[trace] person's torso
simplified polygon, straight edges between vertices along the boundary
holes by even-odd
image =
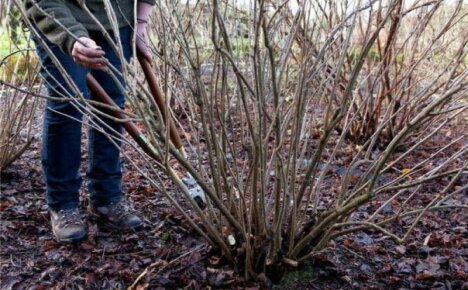
[[[84,10],[76,0],[64,0],[67,6],[77,21],[84,25],[89,30],[100,30],[99,24],[96,23],[96,19],[100,22],[105,29],[111,29],[111,24],[108,15],[106,11],[104,1],[100,0],[87,0],[83,1],[86,5],[86,6],[89,11]],[[133,0],[109,0],[116,16],[118,27],[122,27],[130,25],[133,25],[135,1]],[[95,19],[88,14],[91,12]]]

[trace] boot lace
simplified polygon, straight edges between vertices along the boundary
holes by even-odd
[[[58,212],[59,218],[61,220],[62,220],[64,225],[81,225],[82,222],[81,217],[79,213],[76,209],[72,209],[66,210],[63,209]]]

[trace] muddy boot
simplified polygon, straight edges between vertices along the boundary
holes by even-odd
[[[96,220],[103,225],[113,229],[124,231],[131,230],[141,230],[143,227],[143,223],[141,219],[129,208],[121,202],[113,204],[110,204],[106,206],[95,207],[94,205],[90,205],[88,208],[90,215]]]
[[[56,211],[51,209],[50,211],[52,230],[58,242],[75,243],[84,240],[86,236],[86,229],[85,225],[77,208],[69,209]]]

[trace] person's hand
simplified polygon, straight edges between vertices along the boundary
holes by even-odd
[[[141,54],[147,61],[151,63],[152,59],[150,50],[148,46],[148,37],[146,28],[146,24],[147,23],[143,22],[137,24],[136,35],[136,45],[137,53]]]
[[[107,66],[107,61],[104,57],[105,53],[101,47],[97,46],[96,42],[89,38],[85,37],[80,37],[79,40],[74,42],[72,49],[72,56],[74,61],[81,66],[93,69],[97,69],[104,70]]]

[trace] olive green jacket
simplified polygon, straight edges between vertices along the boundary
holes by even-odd
[[[99,30],[99,26],[93,18],[81,7],[79,3],[84,3],[97,20],[99,20],[105,29],[112,29],[106,12],[103,0],[24,0],[28,16],[49,41],[59,46],[66,53],[71,54],[72,48],[75,38],[69,34],[71,33],[76,37],[89,37],[88,31]],[[135,0],[109,0],[115,12],[119,27],[123,27],[129,25],[133,25],[134,15]],[[155,0],[136,0],[151,4],[155,4]]]

